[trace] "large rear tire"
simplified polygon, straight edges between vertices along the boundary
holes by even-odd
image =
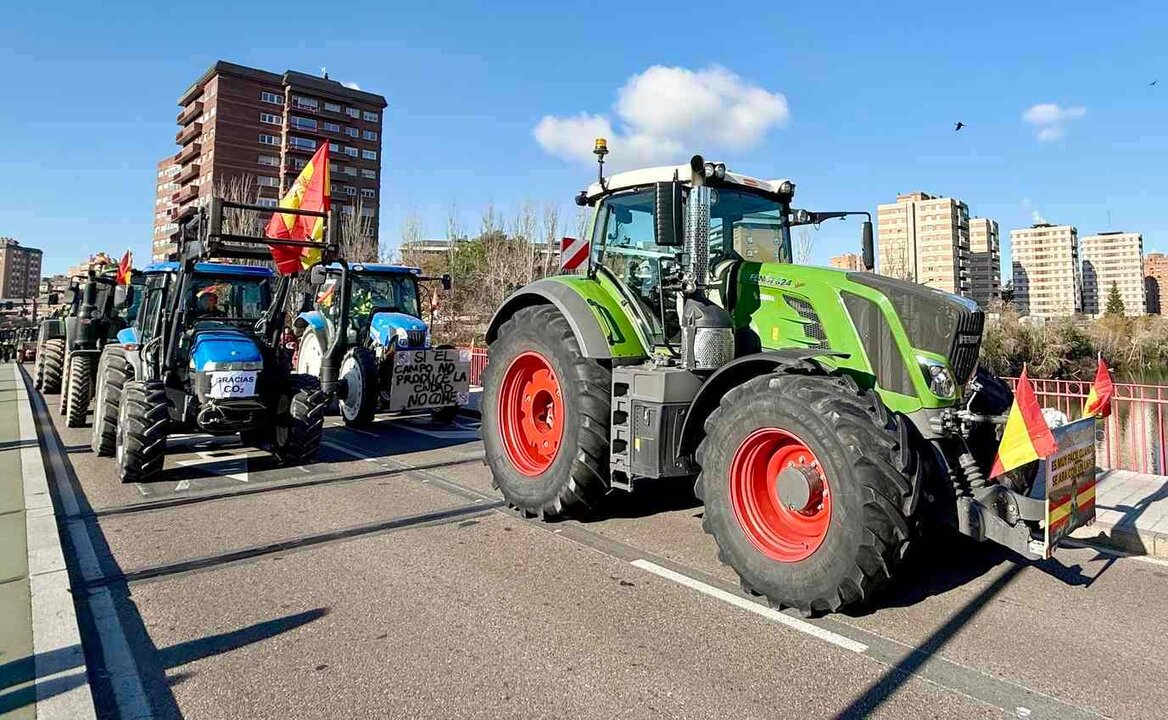
[[[48,339],[44,344],[41,354],[44,358],[41,364],[42,384],[42,391],[45,395],[60,393],[63,373],[65,343],[63,339]]]
[[[281,394],[277,402],[276,424],[272,436],[270,450],[282,464],[291,465],[311,462],[315,458],[322,440],[325,409],[327,397],[321,388],[318,378],[306,375],[293,375],[290,380],[288,390]]]
[[[44,348],[38,344],[36,356],[34,362],[34,368],[33,372],[34,380],[34,388],[39,391],[43,391],[43,383],[44,379],[43,366]]]
[[[348,386],[347,396],[339,402],[340,413],[345,424],[352,427],[361,427],[369,425],[374,419],[379,402],[377,363],[373,351],[365,347],[353,347],[346,355],[341,364],[340,377],[346,381]]]
[[[727,393],[705,424],[706,435],[696,452],[701,471],[694,491],[704,502],[703,528],[717,540],[720,559],[737,571],[746,590],[765,596],[775,607],[795,607],[806,614],[823,613],[866,601],[892,578],[895,568],[906,553],[912,533],[908,519],[915,510],[921,465],[910,443],[905,419],[888,411],[873,392],[861,389],[849,376],[823,374],[809,362],[748,381]]]
[[[63,394],[65,404],[66,426],[72,428],[83,427],[87,418],[90,402],[93,396],[93,382],[95,371],[93,366],[94,358],[90,355],[74,355],[70,363],[67,392]]]
[[[553,306],[543,305],[520,309],[500,327],[497,339],[491,345],[491,361],[484,373],[484,394],[482,408],[482,434],[488,463],[496,485],[508,503],[524,513],[546,517],[582,516],[598,505],[607,491],[609,472],[609,433],[611,406],[611,370],[596,360],[584,356],[566,318]]]
[[[126,357],[125,350],[121,345],[111,345],[106,348],[98,367],[97,387],[95,397],[93,431],[91,439],[91,450],[99,456],[113,456],[117,445],[118,418],[122,394],[126,382],[132,378],[133,371]]]
[[[170,426],[170,413],[165,388],[162,382],[153,380],[135,381],[126,382],[123,390],[116,435],[115,466],[117,475],[122,483],[145,482],[150,480],[162,470],[165,456],[166,441]]]

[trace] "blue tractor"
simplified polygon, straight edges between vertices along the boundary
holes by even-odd
[[[224,210],[270,212],[268,208],[213,199],[181,224],[177,261],[155,264],[145,269],[147,278],[136,325],[119,336],[121,352],[115,350],[105,364],[103,385],[107,386],[99,409],[100,429],[95,421],[93,446],[100,452],[114,452],[117,475],[122,482],[145,482],[157,475],[163,467],[167,435],[175,431],[194,431],[218,435],[239,434],[245,444],[266,448],[285,465],[313,461],[321,441],[327,396],[323,387],[335,384],[337,362],[325,362],[320,376],[293,372],[291,352],[282,342],[294,276],[276,276],[267,266],[227,263],[220,260],[268,261],[271,246],[320,247],[324,258],[336,257],[337,251],[327,214],[289,209],[280,212],[326,218],[325,243],[240,236],[222,232]],[[299,308],[308,308],[312,295],[302,293]]]
[[[432,347],[429,327],[421,316],[420,281],[440,281],[444,290],[450,287],[450,277],[423,278],[419,268],[396,265],[364,263],[347,266],[341,262],[325,268],[325,278],[311,311],[303,312],[293,321],[292,332],[300,338],[295,366],[299,373],[318,374],[329,355],[342,357],[335,392],[342,418],[348,426],[368,425],[379,411],[403,414],[430,413],[435,422],[452,423],[460,406],[468,403],[470,352],[449,346]]]

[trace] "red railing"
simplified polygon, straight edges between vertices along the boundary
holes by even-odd
[[[471,351],[470,382],[471,386],[481,386],[481,375],[487,364],[488,360],[488,352],[487,348],[481,347],[471,347]]]
[[[1097,463],[1101,468],[1130,470],[1143,473],[1168,474],[1168,443],[1166,439],[1166,414],[1168,410],[1168,386],[1140,384],[1115,383],[1112,404],[1112,415],[1097,425]],[[1082,417],[1085,400],[1092,387],[1092,381],[1032,379],[1040,406],[1058,408],[1072,420]],[[1017,378],[1004,378],[1013,388],[1016,384]]]

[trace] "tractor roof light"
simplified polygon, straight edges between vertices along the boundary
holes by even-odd
[[[795,189],[795,184],[789,180],[782,180],[778,186],[778,193],[789,198],[793,196]]]
[[[607,141],[605,137],[597,137],[595,141],[593,153],[601,158],[608,154]]]
[[[704,173],[705,177],[710,178],[715,176],[715,164],[711,162],[706,162],[704,165]]]
[[[714,165],[714,176],[720,180],[725,179],[726,173],[726,167],[724,163],[718,163]]]

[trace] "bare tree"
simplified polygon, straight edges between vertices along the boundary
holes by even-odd
[[[542,221],[543,241],[544,245],[541,249],[541,264],[539,273],[540,277],[545,277],[553,272],[555,256],[559,240],[559,206],[552,202],[545,202],[542,211]]]
[[[358,198],[354,204],[341,208],[338,237],[342,257],[351,262],[376,262],[379,258],[379,249],[374,230],[375,218],[366,214],[363,199]]]
[[[793,253],[793,260],[795,264],[804,265],[809,264],[814,243],[814,232],[809,226],[801,226],[796,233],[795,246]]]
[[[229,202],[255,205],[258,200],[258,183],[255,175],[250,173],[242,173],[217,180],[214,190],[214,196]],[[223,212],[223,233],[248,236],[262,236],[267,220],[266,214],[231,207]]]

